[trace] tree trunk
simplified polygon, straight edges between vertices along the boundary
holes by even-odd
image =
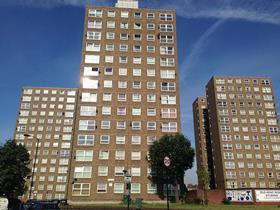
[[[177,203],[179,200],[179,194],[178,183],[176,182],[174,186],[175,186],[175,191],[174,189],[175,195],[175,202]]]
[[[205,186],[204,188],[203,197],[203,203],[204,205],[208,205],[208,190]]]

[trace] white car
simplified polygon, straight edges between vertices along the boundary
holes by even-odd
[[[0,197],[0,210],[7,210],[8,208],[8,199],[4,197]]]

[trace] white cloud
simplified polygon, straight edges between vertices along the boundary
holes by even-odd
[[[239,19],[248,21],[259,22],[274,24],[280,25],[280,1],[272,0],[200,0],[139,0],[140,6],[146,8],[151,8],[172,9],[176,9],[178,15],[182,17],[189,18],[205,18],[228,19]],[[103,5],[112,6],[118,0],[1,0],[0,5],[19,5],[50,8],[61,6],[84,6],[90,4],[99,5]]]
[[[212,34],[214,34],[219,27],[226,22],[226,19],[221,19],[216,22],[205,32],[203,34],[198,40],[195,44],[190,54],[187,59],[186,59],[182,65],[183,68],[188,68],[190,71],[198,60],[201,53],[206,49],[209,42],[210,42],[210,38]]]
[[[248,21],[259,22],[274,24],[280,25],[280,1],[270,0],[210,0],[212,1],[206,0],[167,0],[163,1],[155,0],[148,3],[143,3],[144,5],[146,4],[155,8],[159,6],[162,8],[176,9],[178,15],[182,17],[191,18],[205,18],[228,19],[239,19]]]
[[[109,0],[12,0],[14,1],[8,0],[4,0],[0,2],[0,6],[7,5],[17,5],[33,7],[46,8],[50,8],[64,6],[72,6],[83,7],[87,5],[113,6],[112,5],[112,3],[115,1]]]

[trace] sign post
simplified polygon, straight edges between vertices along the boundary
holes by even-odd
[[[171,160],[169,156],[165,156],[163,161],[165,166],[166,172],[166,177],[167,179],[166,183],[167,181],[166,185],[166,189],[167,205],[167,210],[169,210],[169,178],[168,171],[171,164]]]

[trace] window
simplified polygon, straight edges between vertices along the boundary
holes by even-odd
[[[133,76],[141,76],[141,69],[133,69]]]
[[[141,45],[134,45],[133,48],[133,52],[141,52]]]
[[[116,150],[115,153],[115,159],[118,160],[125,160],[125,151],[121,150]]]
[[[152,77],[156,76],[155,75],[155,69],[147,69],[147,76]]]
[[[147,57],[147,64],[152,65],[156,64],[155,63],[155,58],[153,57]]]
[[[102,27],[102,21],[100,20],[96,20],[92,21],[94,20],[89,20],[88,23],[88,28],[92,28],[101,29]]]
[[[96,127],[95,122],[95,120],[80,120],[79,123],[79,130],[90,131],[94,131]]]
[[[128,61],[128,60],[127,56],[120,56],[119,59],[119,63],[127,63]]]
[[[126,107],[118,107],[117,110],[117,115],[126,115]]]
[[[177,123],[175,122],[163,122],[161,128],[162,126],[162,132],[177,132]]]
[[[123,173],[124,167],[120,166],[116,166],[115,169],[115,176],[122,176],[125,174]]]
[[[172,21],[173,19],[173,14],[161,13],[159,16],[161,21]]]
[[[160,46],[160,54],[163,55],[174,55],[174,47],[170,46]]]
[[[156,122],[147,122],[147,130],[156,130]]]
[[[102,114],[105,115],[111,115],[111,107],[103,106],[102,109]]]
[[[100,44],[93,43],[89,42],[87,42],[86,45],[86,51],[96,52],[100,52],[100,48],[101,48]]]
[[[155,30],[155,24],[151,23],[148,23],[147,26],[147,30]]]
[[[110,136],[108,135],[101,135],[100,138],[100,144],[109,144],[110,140]]]
[[[93,157],[93,151],[87,150],[77,150],[76,153],[76,161],[92,161]]]
[[[122,76],[126,76],[127,74],[127,69],[125,68],[119,68],[119,75]]]
[[[160,35],[160,43],[173,43],[173,39],[174,39],[172,35]]]
[[[114,44],[106,44],[105,49],[107,51],[114,51]]]
[[[175,59],[173,58],[160,58],[160,66],[165,67],[174,67],[175,65]]]
[[[96,9],[89,9],[88,12],[88,16],[91,17],[102,17],[102,10]]]
[[[115,21],[110,21],[112,20],[108,21],[107,22],[107,28],[115,28]]]
[[[120,40],[128,40],[128,36],[129,37],[127,33],[121,33],[120,36]]]
[[[131,176],[133,177],[137,176],[141,176],[141,168],[132,167],[131,170]]]
[[[126,101],[126,94],[124,93],[119,93],[118,96],[118,101]]]
[[[100,56],[98,55],[85,55],[85,63],[95,64],[99,64]]]
[[[116,144],[125,144],[125,136],[116,136]]]
[[[135,30],[140,29],[142,28],[142,27],[141,23],[137,23],[139,22],[135,23],[134,24],[134,29],[137,29]]]
[[[147,41],[155,41],[155,35],[153,34],[148,34],[147,37]]]
[[[161,91],[175,91],[176,89],[176,83],[172,82],[162,82],[161,85]]]
[[[87,34],[87,39],[90,40],[101,40],[101,32],[96,32],[88,31]]]
[[[108,166],[98,166],[98,176],[108,176]]]
[[[105,56],[105,62],[108,63],[113,63],[113,58],[115,57],[111,56]]]
[[[132,101],[135,102],[141,102],[141,94],[132,94]]]
[[[128,50],[128,45],[124,44],[120,44],[119,49],[120,51],[127,52]]]
[[[142,16],[141,12],[135,12],[134,14],[134,18],[141,18]]]
[[[147,89],[155,89],[156,87],[156,82],[154,81],[148,81],[147,84]]]
[[[81,106],[80,109],[80,116],[96,116],[96,107],[94,106]]]
[[[132,124],[132,130],[141,130],[141,122],[139,121],[133,121]]]
[[[131,193],[134,194],[139,194],[141,192],[140,187],[141,185],[138,183],[131,183]]]
[[[124,184],[122,183],[114,183],[114,193],[121,194],[124,192]]]
[[[89,93],[83,92],[82,95],[82,100],[81,98],[82,102],[97,102],[97,94],[95,93]]]
[[[109,158],[109,151],[105,150],[101,150],[100,152],[99,150],[99,159],[102,160],[108,160]]]
[[[153,46],[149,45],[148,47],[147,45],[147,52],[150,53],[154,53],[155,51],[155,46]]]
[[[136,116],[140,116],[141,114],[141,108],[137,108],[139,107],[135,108],[132,108],[132,115]]]
[[[74,178],[91,178],[92,171],[92,167],[88,166],[83,166],[79,167],[75,167],[74,172]]]
[[[75,196],[89,196],[90,194],[90,184],[88,183],[74,183],[73,186],[72,191],[72,195]]]
[[[112,99],[112,94],[110,93],[103,93],[103,101],[111,101]]]
[[[161,95],[161,104],[176,104],[176,96],[166,95]]]
[[[161,78],[166,79],[175,79],[175,74],[176,76],[175,71],[176,70],[162,70],[160,71],[161,75]]]
[[[153,13],[147,13],[147,19],[154,19],[155,18],[155,14]]]
[[[117,129],[125,129],[126,127],[126,122],[124,121],[117,121]]]
[[[124,18],[128,18],[129,16],[129,12],[127,11],[121,11],[121,17]]]
[[[147,185],[147,193],[150,194],[156,194],[157,192],[157,185],[152,183],[148,184]]]
[[[132,136],[131,139],[131,143],[134,145],[140,145],[141,143],[141,136]]]
[[[139,81],[133,81],[133,88],[136,89],[140,89],[141,87],[141,82]]]
[[[137,41],[141,41],[141,34],[134,34],[134,40]]]
[[[156,108],[147,108],[147,116],[156,116]]]
[[[163,32],[173,32],[173,24],[160,24],[160,31]]]
[[[103,183],[97,183],[97,193],[106,193],[107,191],[107,184]]]
[[[133,64],[141,64],[141,57],[133,57]]]
[[[115,11],[111,10],[110,9],[107,13],[107,16],[110,17],[115,17]]]
[[[99,74],[99,69],[96,67],[84,67],[84,76],[98,76]]]
[[[147,102],[156,102],[156,95],[154,94],[148,94],[147,97]]]
[[[164,108],[162,109],[161,110],[161,114],[162,118],[177,118],[177,112],[176,108]]]
[[[141,152],[131,152],[131,160],[141,160]]]
[[[110,121],[108,120],[102,120],[101,123],[101,129],[110,129]]]
[[[112,80],[104,80],[104,88],[112,88]]]
[[[123,29],[128,29],[128,23],[127,22],[123,22],[121,23],[120,24],[120,28]]]
[[[156,136],[147,136],[147,145],[153,145],[156,140]]]

